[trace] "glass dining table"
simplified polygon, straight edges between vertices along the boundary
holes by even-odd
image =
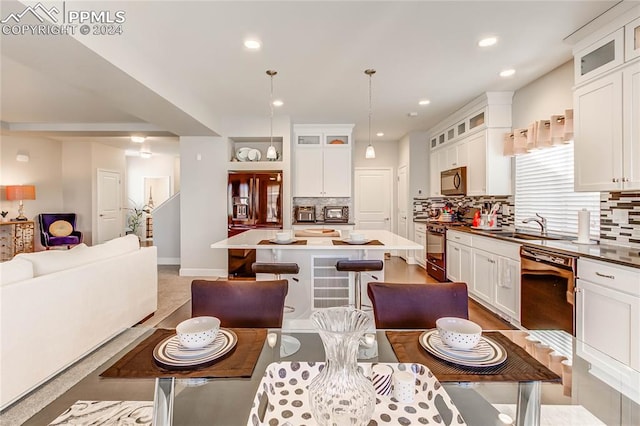
[[[508,380],[464,381],[442,382],[443,386],[467,425],[538,425],[542,424],[563,425],[640,425],[640,372],[625,365],[586,345],[571,338],[572,358],[564,363],[571,365],[570,383]],[[77,400],[93,400],[102,401],[125,400],[153,401],[153,424],[158,426],[179,425],[246,425],[255,423],[249,421],[261,381],[270,364],[282,362],[323,362],[325,358],[321,339],[316,332],[282,333],[296,338],[301,344],[295,353],[281,351],[281,330],[268,330],[278,337],[273,346],[266,338],[250,378],[179,378],[166,376],[161,378],[107,378],[99,376],[155,330],[149,329],[127,347],[86,377],[26,423],[25,426],[47,424],[60,415],[61,407],[67,407]],[[379,329],[376,333],[376,357],[358,360],[365,363],[399,363],[386,331]],[[268,424],[292,425],[284,419],[275,423],[273,419]],[[567,385],[571,394],[567,396]]]

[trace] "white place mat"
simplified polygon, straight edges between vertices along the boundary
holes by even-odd
[[[152,425],[153,405],[153,401],[83,401],[81,400],[76,402],[63,413],[54,420],[49,426],[66,425],[77,425],[88,426],[92,425],[111,426],[129,426]]]

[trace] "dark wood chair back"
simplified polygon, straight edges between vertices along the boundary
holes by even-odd
[[[373,306],[376,327],[387,329],[422,329],[435,328],[435,322],[438,318],[450,316],[468,319],[468,297],[467,284],[460,282],[450,283],[418,284],[370,282],[367,291]]]
[[[230,280],[232,281],[220,280],[216,281],[204,280],[193,280],[191,286],[192,317],[201,316],[215,316],[221,320],[221,326],[232,328],[278,328],[282,327],[284,303],[288,288],[287,280],[241,281]]]

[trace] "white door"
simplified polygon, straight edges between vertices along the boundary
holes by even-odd
[[[119,172],[98,169],[97,190],[97,237],[92,243],[98,244],[120,236],[123,227],[120,213],[121,209],[121,181]]]
[[[405,165],[398,168],[398,193],[397,197],[398,211],[398,228],[397,232],[401,237],[408,238],[408,214],[407,197],[408,193],[407,178],[407,166]],[[398,254],[401,258],[407,260],[407,250],[400,250]]]
[[[392,180],[392,170],[388,168],[384,169],[370,169],[356,168],[354,173],[355,185],[355,194],[354,213],[356,229],[391,230]]]

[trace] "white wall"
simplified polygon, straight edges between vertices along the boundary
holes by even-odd
[[[155,154],[150,158],[146,159],[138,157],[127,157],[127,183],[126,190],[127,196],[125,205],[132,208],[132,204],[136,206],[141,207],[147,203],[149,195],[144,193],[144,177],[159,177],[166,176],[170,177],[171,191],[170,195],[174,195],[174,186],[176,166],[175,168],[176,157],[167,155]]]
[[[537,120],[549,119],[551,115],[564,114],[565,109],[573,109],[572,87],[574,83],[573,59],[548,73],[524,87],[518,90],[514,94],[512,106],[512,122],[513,128],[525,128],[530,124]]]
[[[62,160],[60,164],[62,168],[63,203],[63,212],[69,212],[76,213],[77,217],[77,227],[83,234],[83,242],[88,245],[92,245],[92,222],[93,214],[92,207],[93,203],[92,198],[92,192],[93,178],[91,174],[92,162],[91,145],[85,141],[64,141],[62,144]]]
[[[181,266],[180,274],[190,276],[222,276],[226,274],[227,266],[227,253],[223,250],[216,250],[209,248],[212,243],[227,238],[227,162],[228,146],[224,137],[180,137],[181,174],[180,241]],[[201,159],[197,160],[198,153]]]
[[[37,199],[24,201],[24,214],[31,220],[35,220],[38,214],[46,212],[60,212],[63,207],[63,191],[61,177],[61,163],[62,151],[60,142],[38,137],[27,137],[2,135],[0,139],[0,184],[2,188],[0,203],[0,209],[9,212],[5,219],[11,219],[17,217],[18,201],[7,201],[4,189],[7,185],[35,185]],[[16,157],[18,151],[26,153],[30,156],[29,162],[17,162]]]
[[[178,193],[165,202],[160,209],[154,210],[153,217],[153,225],[154,229],[153,240],[153,244],[157,247],[158,253],[158,264],[165,264],[176,265],[180,264],[180,246],[181,242],[180,233],[180,222],[181,194]]]

